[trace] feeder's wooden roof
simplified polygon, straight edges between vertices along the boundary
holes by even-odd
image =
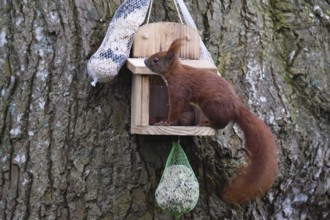
[[[141,26],[135,34],[134,44],[133,45],[132,56],[136,58],[143,57],[148,57],[153,54],[160,51],[166,51],[174,40],[180,38],[186,39],[181,48],[180,49],[180,57],[188,59],[193,59],[198,60],[200,57],[200,38],[199,34],[197,30],[193,28],[183,24],[170,22],[159,22],[157,23],[152,23]]]

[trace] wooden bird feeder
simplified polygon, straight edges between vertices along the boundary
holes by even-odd
[[[167,120],[168,112],[168,99],[167,88],[165,83],[161,76],[150,71],[144,64],[144,59],[157,52],[162,51],[166,51],[174,40],[178,38],[185,38],[186,40],[181,48],[180,55],[182,63],[198,68],[211,70],[216,74],[218,69],[208,61],[204,60],[199,60],[200,40],[199,34],[197,30],[182,24],[169,22],[162,22],[158,23],[153,23],[141,26],[135,35],[132,54],[133,58],[128,58],[127,66],[133,74],[132,79],[131,112],[131,134],[156,135],[181,135],[192,136],[215,135],[215,130],[209,127],[203,126],[197,126],[202,117],[197,117],[200,114],[197,109],[193,110],[196,114],[196,121],[193,126],[157,126],[156,123]]]

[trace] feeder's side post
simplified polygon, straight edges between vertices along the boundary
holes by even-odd
[[[150,95],[149,88],[149,79],[148,75],[141,75],[133,74],[132,82],[131,109],[131,133],[136,133],[144,127],[142,126],[148,126],[149,124],[149,93]]]

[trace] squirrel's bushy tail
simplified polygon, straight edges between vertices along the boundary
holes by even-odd
[[[278,168],[277,162],[278,158],[277,151],[277,147],[272,133],[268,127],[258,118],[243,106],[240,108],[239,115],[236,121],[240,128],[243,130],[246,142],[246,148],[248,152],[248,162],[246,166],[241,167],[238,171],[237,175],[225,188],[223,192],[223,196],[227,201],[235,203],[240,203],[248,201],[257,197],[261,197],[273,184]]]

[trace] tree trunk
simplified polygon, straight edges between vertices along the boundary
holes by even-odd
[[[0,219],[174,219],[171,215],[162,211],[155,202],[154,193],[161,176],[172,142],[176,137],[130,135],[130,102],[131,74],[125,66],[113,81],[92,87],[86,69],[87,60],[96,51],[102,40],[112,16],[122,1],[89,1],[85,0],[67,1],[14,1],[0,0],[0,171]],[[184,215],[183,219],[330,219],[329,213],[330,111],[329,75],[330,69],[330,2],[318,0],[312,1],[275,0],[265,1],[214,0],[200,1],[186,0],[186,4],[194,18],[203,39],[224,78],[231,82],[248,108],[266,122],[277,137],[280,169],[274,186],[264,198],[239,206],[225,203],[218,194],[243,160],[235,151],[243,139],[240,131],[234,127],[227,145],[223,143],[219,144],[211,138],[185,137],[180,139],[200,183],[200,199],[195,209],[189,214]],[[165,21],[179,21],[172,1],[155,0],[150,22]]]

